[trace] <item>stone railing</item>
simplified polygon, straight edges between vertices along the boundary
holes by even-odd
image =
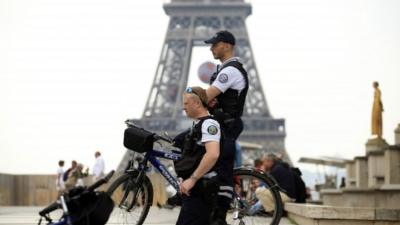
[[[303,225],[314,225],[318,224],[331,225],[348,225],[352,224],[373,225],[400,225],[400,209],[367,208],[363,207],[343,207],[320,205],[304,204],[286,203],[285,206],[289,218],[298,224]]]
[[[0,205],[5,206],[5,205],[24,206],[41,206],[46,205],[56,200],[58,193],[56,189],[55,180],[56,179],[55,175],[20,175],[0,174]],[[84,179],[85,184],[89,183],[92,178],[88,177]]]

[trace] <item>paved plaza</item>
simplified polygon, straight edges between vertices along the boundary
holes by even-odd
[[[41,207],[0,207],[0,224],[11,224],[9,225],[18,224],[37,224],[39,218],[37,212],[43,208]],[[152,207],[147,218],[145,222],[146,225],[174,225],[179,212],[179,207],[172,210],[166,209],[160,209],[156,207]],[[259,217],[254,220],[246,222],[246,225],[264,225],[268,224],[267,218],[263,217]],[[289,225],[291,224],[287,218],[282,218],[280,225]],[[112,216],[108,224],[114,224],[115,219]],[[51,218],[56,218],[60,215],[60,211],[56,213],[52,213],[55,215]]]

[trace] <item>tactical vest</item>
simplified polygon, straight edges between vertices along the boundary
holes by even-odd
[[[249,85],[248,76],[241,63],[237,61],[230,61],[224,65],[216,72],[212,76],[210,80],[210,84],[211,86],[217,77],[219,72],[223,69],[230,66],[234,67],[239,70],[245,80],[246,85],[244,89],[239,94],[239,90],[232,89],[230,88],[223,93],[222,93],[217,96],[218,104],[215,108],[211,111],[214,116],[214,113],[216,117],[219,122],[224,122],[220,120],[221,115],[217,115],[222,112],[224,114],[224,117],[231,117],[222,119],[224,120],[229,119],[233,119],[242,116],[244,108],[246,96],[248,91]]]
[[[178,176],[184,179],[186,179],[190,177],[199,165],[203,157],[206,152],[205,146],[200,143],[202,136],[202,125],[205,120],[210,119],[215,119],[211,116],[207,116],[199,119],[200,121],[196,124],[194,124],[190,130],[186,131],[186,134],[180,134],[184,136],[184,140],[182,144],[182,155],[181,159],[175,162],[175,170]],[[220,147],[222,147],[222,131],[221,133]],[[208,172],[215,170],[215,164],[214,167]]]

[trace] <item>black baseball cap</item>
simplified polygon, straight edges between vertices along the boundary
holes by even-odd
[[[224,30],[224,31],[220,31],[216,33],[213,37],[209,39],[204,41],[207,44],[214,44],[220,42],[220,41],[231,44],[231,45],[235,45],[235,38],[231,32]]]

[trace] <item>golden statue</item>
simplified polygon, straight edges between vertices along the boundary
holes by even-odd
[[[372,112],[372,135],[377,135],[377,137],[381,139],[382,137],[382,112],[384,111],[383,106],[381,99],[381,92],[379,88],[379,83],[376,81],[372,83],[375,90],[374,94],[374,98]]]

